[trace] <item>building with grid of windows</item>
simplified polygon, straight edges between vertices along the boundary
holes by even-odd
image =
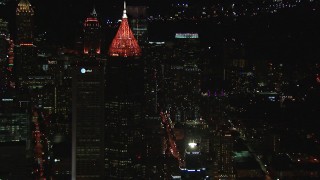
[[[84,23],[83,34],[84,32],[83,49],[83,53],[92,56],[100,54],[101,50],[100,49],[101,43],[101,39],[100,35],[101,26],[98,20],[97,15],[95,7],[89,17],[87,17]]]
[[[233,148],[234,138],[231,134],[231,133],[227,131],[225,132],[218,132],[216,136],[214,138],[214,145],[213,143],[215,153],[214,172],[214,177],[218,179],[235,179],[233,158],[232,156],[233,152]]]
[[[17,38],[16,40],[18,45],[23,46],[31,46],[33,45],[34,27],[34,11],[29,1],[27,0],[21,0],[18,4],[18,6],[16,10],[17,32]]]
[[[97,62],[91,62],[83,62],[77,64],[73,71],[72,94],[72,172],[72,180],[87,179],[91,179],[104,180],[104,75],[103,66]]]
[[[141,50],[136,39],[134,37],[128,23],[128,18],[126,12],[126,5],[124,2],[124,9],[121,23],[117,32],[109,48],[109,60],[106,66],[106,103],[105,108],[106,115],[105,128],[105,157],[106,177],[109,179],[132,179],[134,178],[143,179],[146,172],[146,167],[142,162],[146,153],[146,149],[144,143],[144,128],[142,112],[143,92],[143,62],[140,57],[141,55]]]

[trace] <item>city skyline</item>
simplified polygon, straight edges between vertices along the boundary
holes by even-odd
[[[311,0],[271,0],[249,1],[223,0],[211,1],[181,0],[151,1],[142,0],[116,1],[76,1],[2,0],[0,6],[0,179],[46,180],[117,179],[200,179],[226,179],[230,180],[253,179],[320,179],[320,139],[318,115],[320,111],[320,46],[317,46],[320,36],[318,29],[320,13],[320,2]]]
[[[36,12],[35,16],[36,28],[38,34],[43,34],[46,32],[50,42],[54,42],[74,47],[74,41],[77,40],[75,36],[80,36],[83,22],[90,14],[94,6],[96,6],[96,10],[99,15],[98,19],[101,21],[102,28],[106,28],[112,24],[117,27],[117,23],[121,16],[122,2],[118,1],[114,1],[106,3],[102,1],[91,2],[87,1],[80,2],[68,1],[66,6],[62,1],[56,1],[52,4],[44,2],[36,1],[34,3],[31,1]],[[297,20],[301,23],[305,23],[308,25],[316,24],[316,17],[318,13],[319,5],[317,2],[309,1],[301,1],[301,3],[294,2],[293,5],[284,5],[283,7],[276,4],[282,2],[265,1],[271,3],[271,5],[262,5],[278,8],[274,13],[266,11],[266,12],[254,14],[241,14],[234,16],[240,23],[243,21],[251,21],[254,26],[257,20],[267,21],[271,26],[274,21],[278,23],[274,25],[280,27],[274,31],[288,28],[279,22],[286,21],[294,27],[296,25],[294,21]],[[229,31],[236,33],[240,33],[237,26],[238,22],[233,22],[227,19],[220,19],[224,16],[228,17],[232,20],[233,16],[226,16],[227,14],[222,13],[223,7],[224,6],[228,7],[232,5],[232,1],[223,3],[213,2],[208,7],[216,8],[218,3],[221,6],[219,10],[213,9],[208,9],[211,11],[216,11],[218,14],[214,16],[210,15],[214,23],[209,27],[214,27],[213,29],[209,29],[220,35],[222,29],[226,29]],[[147,6],[148,16],[151,16],[155,18],[158,16],[167,19],[174,16],[173,12],[167,12],[166,10],[170,9],[172,10],[175,5],[180,4],[179,1],[171,4],[162,3],[162,6],[158,6],[157,2],[133,2],[127,1],[128,5],[142,5]],[[16,2],[14,1],[10,1],[5,7],[4,5],[0,6],[2,14],[1,14],[9,23],[9,28],[13,36],[15,37],[15,21],[14,17]],[[179,25],[194,31],[203,31],[203,27],[195,24],[191,20],[191,23]],[[251,8],[262,9],[258,3],[249,7]],[[107,31],[104,35],[108,37],[110,33],[112,38],[114,31],[109,32]],[[200,9],[197,4],[191,1],[190,7],[194,6]],[[265,14],[269,14],[270,18],[275,17],[272,19],[264,19]],[[149,19],[149,23],[157,22],[158,19]],[[219,23],[227,25],[231,27],[222,27],[218,25]],[[239,7],[245,7],[245,0],[242,5],[239,2]],[[155,9],[165,10],[157,13],[155,13]],[[301,22],[303,16],[309,17]],[[165,32],[169,33],[169,26]],[[162,40],[166,40],[166,37],[161,37]],[[246,9],[240,10],[238,11],[245,11]],[[209,34],[204,31],[205,35]],[[178,28],[174,26],[170,28]],[[172,33],[170,36],[173,37]],[[201,14],[201,9],[199,13]]]

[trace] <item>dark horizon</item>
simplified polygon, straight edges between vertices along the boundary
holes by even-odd
[[[286,10],[281,10],[277,13],[273,14],[263,14],[251,17],[247,16],[239,17],[235,19],[227,17],[219,17],[202,21],[199,23],[188,20],[182,21],[167,22],[159,21],[150,21],[150,31],[149,36],[151,40],[167,41],[173,39],[175,32],[195,32],[200,34],[200,38],[210,43],[215,43],[220,41],[224,38],[235,38],[246,43],[250,46],[260,48],[258,51],[262,51],[262,54],[266,55],[280,53],[280,54],[288,52],[281,52],[281,48],[286,47],[290,49],[284,51],[296,52],[296,49],[300,49],[304,52],[318,52],[319,48],[313,45],[320,41],[320,36],[317,32],[317,28],[320,24],[318,20],[320,16],[319,11],[313,10],[308,7],[304,6]],[[92,10],[94,5],[97,11],[99,19],[104,30],[104,35],[109,38],[114,36],[115,31],[107,27],[107,20],[114,22],[121,17],[123,2],[115,1],[72,1],[64,1],[60,0],[47,2],[31,0],[31,4],[35,7],[35,26],[36,34],[47,33],[48,41],[52,43],[57,43],[74,49],[76,40],[81,34],[83,23],[86,17],[88,17]],[[9,28],[13,35],[15,35],[15,16],[16,2],[11,1],[5,6],[0,6],[0,17],[9,22]],[[156,7],[165,16],[168,9],[168,4],[162,3],[162,6],[158,6],[155,2],[151,2],[147,10],[149,15],[158,13],[151,13]],[[142,1],[136,2],[127,1],[128,6],[146,4]],[[270,52],[264,52],[264,49],[270,49]],[[161,27],[161,32],[157,30]],[[315,9],[320,8],[316,5]]]
[[[198,22],[190,20],[172,21],[154,20],[149,22],[149,39],[157,41],[172,41],[176,32],[194,32],[200,34],[200,39],[208,45],[221,44],[225,39],[234,38],[243,43],[249,50],[249,56],[254,59],[261,58],[273,60],[276,59],[287,61],[302,62],[306,61],[315,62],[319,57],[320,47],[315,45],[320,41],[320,36],[317,28],[320,24],[319,2],[314,2],[312,7],[307,1],[302,1],[301,5],[293,8],[285,9],[280,9],[277,13],[271,14],[270,13],[260,14],[256,16],[241,16],[236,18],[228,17],[218,17],[207,20],[201,20]],[[86,17],[88,17],[94,5],[96,7],[99,19],[102,25],[103,33],[106,38],[106,42],[103,46],[108,47],[111,40],[115,33],[117,28],[116,24],[111,27],[107,27],[107,20],[115,21],[121,18],[123,5],[123,1],[114,0],[108,1],[99,0],[83,1],[70,0],[66,1],[60,0],[47,2],[36,0],[30,0],[35,10],[35,35],[47,33],[47,43],[62,45],[74,49],[77,41],[82,33],[83,23]],[[166,1],[161,3],[154,1],[138,0],[140,1],[128,0],[127,5],[147,5],[149,14],[154,16],[158,14],[167,15],[170,5],[180,1]],[[9,29],[13,37],[15,37],[16,31],[15,13],[17,1],[10,0],[6,5],[0,5],[0,17],[9,22]],[[220,1],[214,3],[231,5],[234,1]],[[238,3],[253,6],[249,1],[244,0]],[[189,0],[190,4],[196,4],[196,1]],[[211,1],[201,1],[202,4],[206,4]]]

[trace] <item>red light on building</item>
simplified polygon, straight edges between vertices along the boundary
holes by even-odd
[[[33,43],[20,43],[20,46],[33,46]]]
[[[85,46],[84,48],[84,54],[88,54],[89,53],[87,48]]]
[[[100,35],[100,30],[101,26],[98,20],[97,15],[95,8],[94,8],[90,16],[91,17],[86,18],[86,19],[83,25],[84,36],[83,47],[83,53],[86,54],[93,55],[100,54],[100,48],[101,44]]]
[[[316,78],[317,83],[320,83],[320,74],[318,74],[317,73]]]
[[[136,39],[135,38],[132,31],[131,30],[128,23],[128,19],[126,13],[126,5],[124,2],[124,7],[122,19],[120,26],[113,40],[109,49],[109,55],[112,56],[130,57],[135,56],[140,56],[141,54],[141,50]]]

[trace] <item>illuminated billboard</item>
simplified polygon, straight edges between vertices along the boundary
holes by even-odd
[[[198,33],[176,33],[175,36],[176,39],[195,39],[199,38],[199,37]]]

